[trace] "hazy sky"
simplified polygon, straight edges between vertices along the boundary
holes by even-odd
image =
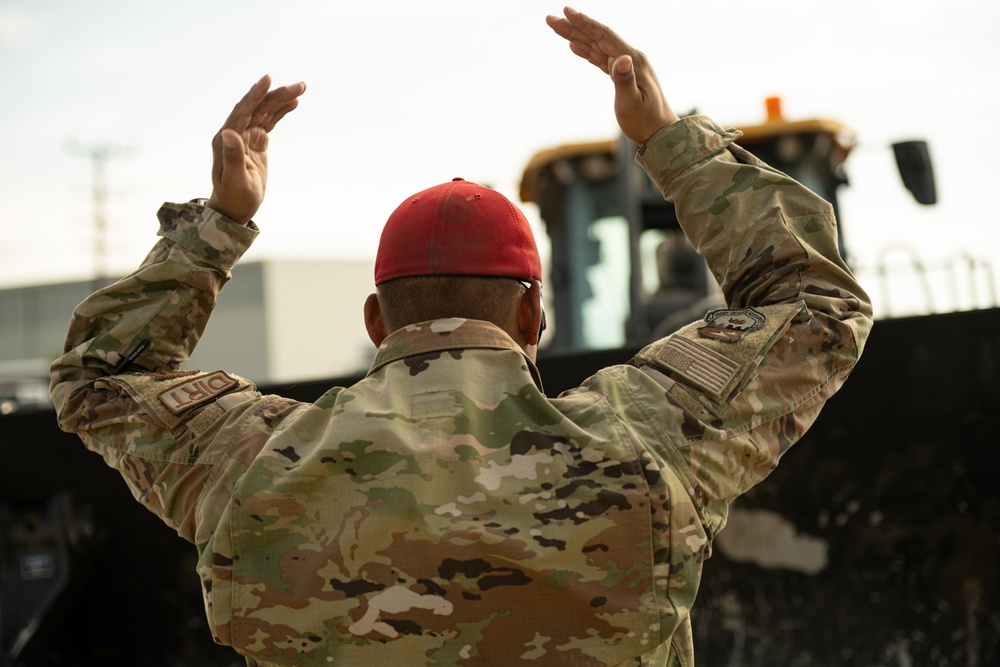
[[[0,230],[0,287],[89,278],[94,268],[90,162],[81,151],[107,145],[121,150],[107,164],[110,267],[117,274],[137,265],[154,239],[158,204],[209,195],[210,139],[237,99],[265,71],[279,83],[305,80],[309,87],[300,107],[271,136],[269,196],[256,219],[264,231],[250,258],[373,257],[382,222],[403,197],[456,175],[494,186],[515,200],[522,170],[534,152],[558,144],[616,137],[610,81],[573,55],[543,22],[562,5],[528,0],[489,2],[446,0],[223,2],[179,0],[158,4],[119,0],[0,0]],[[733,0],[636,2],[588,0],[575,6],[611,26],[649,55],[676,110],[705,112],[726,126],[762,122],[764,97],[781,94],[788,118],[835,118],[854,128],[860,143],[847,164],[852,185],[842,195],[842,223],[848,248],[877,305],[888,312],[874,268],[883,256],[893,265],[913,254],[930,265],[965,254],[1000,265],[1000,222],[993,206],[982,205],[1000,181],[990,128],[999,116],[1000,4],[993,0],[776,0],[755,3]],[[929,139],[938,174],[939,205],[925,209],[912,202],[894,172],[889,142],[912,138]],[[892,307],[922,305],[913,279],[896,281]],[[942,274],[934,274],[938,307],[952,307]],[[965,273],[960,273],[959,307],[968,302]]]

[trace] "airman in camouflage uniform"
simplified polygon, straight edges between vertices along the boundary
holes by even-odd
[[[538,284],[525,291],[527,322],[508,330],[488,322],[457,317],[422,322],[372,335],[379,348],[367,378],[351,388],[333,388],[312,405],[258,393],[249,381],[225,372],[181,372],[236,261],[258,233],[250,218],[264,196],[266,134],[296,103],[302,84],[270,91],[266,77],[237,105],[217,139],[212,200],[161,208],[161,238],[136,272],[85,300],[73,316],[64,355],[52,365],[52,392],[60,423],[121,472],[137,499],[197,546],[206,610],[215,637],[259,665],[693,665],[690,612],[713,537],[725,526],[729,503],[768,474],[844,380],[861,352],[871,322],[868,300],[838,255],[835,222],[829,204],[733,144],[739,135],[701,116],[676,120],[642,54],[590,18],[571,11],[548,22],[578,53],[611,75],[616,87],[616,114],[625,133],[642,145],[637,159],[676,207],[686,234],[708,260],[730,305],[649,346],[628,363],[601,370],[579,387],[551,400],[544,395],[533,363],[538,334]]]

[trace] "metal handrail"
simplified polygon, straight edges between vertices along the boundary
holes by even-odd
[[[930,273],[945,273],[952,301],[952,310],[964,310],[958,306],[962,298],[960,287],[961,272],[965,271],[967,279],[967,297],[972,309],[998,307],[997,290],[993,268],[988,260],[965,253],[946,260],[926,262],[909,246],[893,245],[882,250],[874,269],[877,275],[883,300],[883,317],[892,317],[893,296],[890,287],[890,278],[904,274],[915,275],[920,286],[927,315],[940,312],[936,303]],[[903,264],[889,265],[889,256],[902,253],[905,257]],[[985,297],[980,296],[980,287],[985,284]],[[865,273],[865,268],[859,268],[858,273]]]

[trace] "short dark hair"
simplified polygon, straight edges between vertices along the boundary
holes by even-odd
[[[466,276],[415,276],[390,280],[376,287],[382,315],[387,328],[390,332],[415,323],[435,319],[457,317],[488,321],[502,327],[506,324],[514,307],[525,290],[520,281],[507,278]]]

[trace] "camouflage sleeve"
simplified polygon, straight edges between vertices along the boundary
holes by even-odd
[[[675,203],[681,225],[696,249],[704,256],[721,287],[729,306],[642,350],[635,363],[665,392],[677,421],[674,425],[684,444],[673,453],[708,514],[706,525],[717,530],[724,525],[729,502],[768,475],[784,452],[806,432],[826,400],[841,386],[861,353],[872,322],[869,299],[839,255],[836,222],[830,204],[789,177],[765,164],[733,143],[740,133],[723,130],[705,117],[694,116],[662,129],[641,149],[637,159],[667,199]]]
[[[61,429],[79,434],[87,447],[102,455],[108,464],[121,472],[136,498],[191,541],[204,542],[206,535],[197,535],[198,530],[211,530],[214,515],[226,505],[204,491],[211,486],[228,500],[227,479],[238,472],[220,472],[220,466],[232,460],[252,457],[252,442],[226,442],[224,422],[236,423],[260,398],[249,381],[220,371],[210,373],[176,372],[194,349],[231,269],[258,233],[255,226],[239,226],[197,202],[182,205],[164,204],[159,213],[161,238],[136,271],[85,299],[73,313],[63,353],[51,366],[51,394]],[[235,410],[223,411],[218,400],[228,394]]]
[[[254,223],[245,227],[234,223],[199,203],[164,204],[158,213],[160,223],[159,240],[136,271],[85,299],[74,311],[62,357],[52,366],[53,398],[60,406],[69,390],[80,381],[114,373],[133,354],[126,365],[156,372],[174,371],[188,358],[200,338],[221,289],[231,276],[230,271],[258,234]]]

